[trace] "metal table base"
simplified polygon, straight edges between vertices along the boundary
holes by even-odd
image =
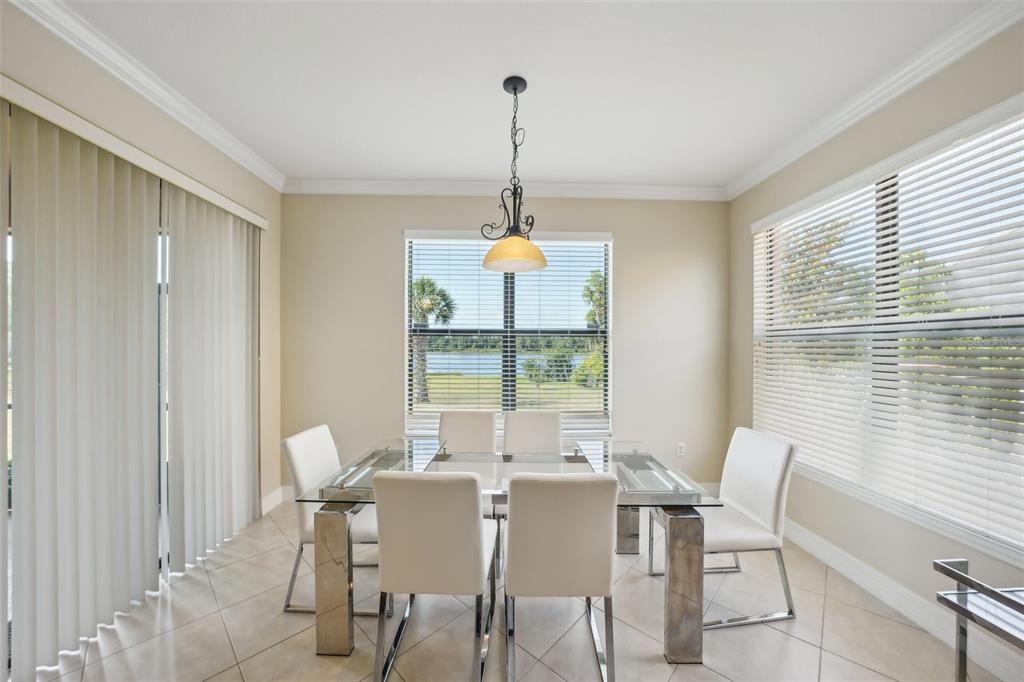
[[[665,543],[666,557],[664,611],[665,615],[664,656],[669,663],[701,663],[703,643],[703,567],[704,523],[699,511],[692,506],[661,507],[666,521]],[[317,653],[323,655],[350,655],[354,648],[354,606],[352,592],[352,547],[348,514],[357,505],[345,503],[326,503],[314,513],[315,552],[316,626]],[[639,548],[639,508],[624,507],[619,509],[620,539],[625,534],[636,541],[636,553]]]

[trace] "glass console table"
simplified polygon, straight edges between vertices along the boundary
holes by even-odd
[[[354,646],[351,544],[349,517],[373,502],[372,477],[378,471],[425,471],[474,472],[480,475],[485,505],[506,505],[508,477],[516,473],[577,473],[608,472],[617,476],[620,487],[616,552],[638,555],[640,543],[639,516],[641,507],[659,507],[666,518],[665,624],[664,653],[669,663],[698,663],[702,661],[703,611],[703,521],[697,508],[721,504],[686,475],[645,450],[639,443],[597,439],[570,443],[563,453],[537,454],[449,453],[437,439],[399,439],[385,442],[349,464],[297,498],[299,502],[321,505],[314,515],[317,654],[350,655]]]
[[[1020,649],[1024,650],[1024,587],[1008,588],[994,588],[968,575],[968,561],[964,559],[934,560],[932,568],[956,581],[957,590],[937,592],[938,602],[956,613],[956,682],[967,682],[967,622],[972,622],[984,628]]]

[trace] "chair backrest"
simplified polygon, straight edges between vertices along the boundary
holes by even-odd
[[[495,413],[476,411],[445,411],[440,414],[439,429],[439,439],[443,444],[444,450],[449,453],[497,453],[496,439]]]
[[[537,454],[560,453],[562,445],[561,434],[561,414],[554,412],[528,411],[514,411],[504,414],[504,432],[503,453],[520,454]]]
[[[616,477],[610,474],[517,474],[510,477],[505,578],[506,593],[513,597],[570,596],[610,597],[612,586],[612,565],[615,545],[618,484]]]
[[[327,425],[319,425],[296,434],[283,441],[284,454],[289,467],[295,496],[297,498],[340,468],[340,461],[334,440]],[[313,523],[313,516],[317,505],[296,502],[300,534]]]
[[[378,528],[378,559],[381,592],[470,595],[484,593],[490,557],[484,557],[483,518],[480,481],[475,473],[408,472],[382,471],[374,475],[373,482]]]
[[[786,502],[794,458],[795,449],[792,444],[770,435],[747,428],[741,427],[735,430],[726,456],[720,489],[720,499],[762,525],[782,539]]]

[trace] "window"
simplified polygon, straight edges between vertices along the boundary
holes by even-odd
[[[407,351],[406,430],[410,433],[435,433],[439,411],[455,409],[505,412],[520,409],[559,411],[563,414],[563,428],[580,433],[609,433],[610,320],[610,242],[538,241],[550,264],[542,271],[515,274],[486,271],[480,265],[491,242],[475,239],[407,239]]]
[[[945,526],[980,535],[1011,551],[1024,550],[1024,116],[1020,116],[757,233],[754,240],[754,427],[781,434],[799,444],[798,461],[811,474],[820,474]]]

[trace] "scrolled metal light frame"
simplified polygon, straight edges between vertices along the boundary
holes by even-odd
[[[526,80],[518,76],[510,76],[503,82],[503,88],[513,96],[513,113],[511,122],[510,135],[513,152],[511,161],[509,186],[502,189],[500,196],[503,215],[502,220],[482,225],[481,233],[484,238],[495,241],[511,236],[520,236],[527,239],[534,226],[534,215],[523,215],[522,211],[524,192],[517,171],[519,149],[525,142],[525,129],[518,126],[517,116],[518,110],[518,95],[526,89]]]

